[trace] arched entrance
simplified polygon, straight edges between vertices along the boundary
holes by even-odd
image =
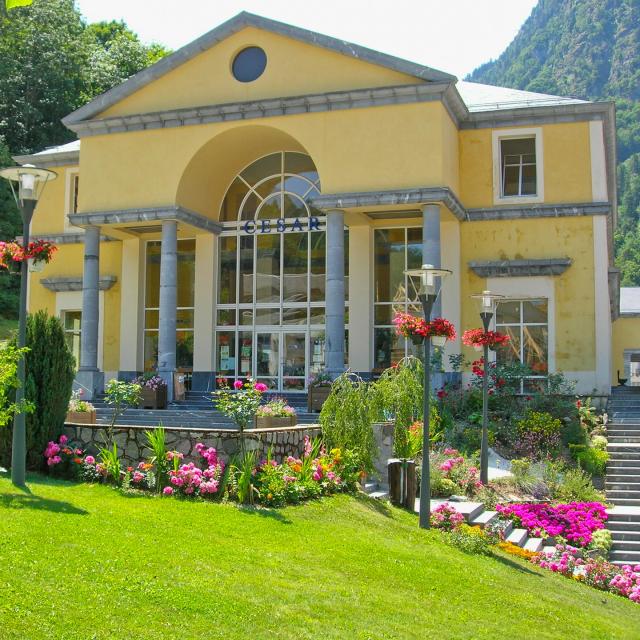
[[[223,200],[219,218],[224,228],[218,241],[215,335],[215,375],[229,383],[239,377],[251,376],[277,391],[305,391],[309,377],[324,369],[325,322],[325,280],[326,248],[325,225],[323,215],[309,205],[309,199],[321,191],[318,173],[309,155],[296,151],[283,151],[263,156],[247,166],[234,178]]]

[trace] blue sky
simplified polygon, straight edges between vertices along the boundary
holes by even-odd
[[[88,21],[122,19],[146,42],[157,41],[175,50],[243,10],[343,39],[452,73],[461,78],[480,64],[500,55],[513,38],[538,0],[259,0],[76,0],[77,5]]]

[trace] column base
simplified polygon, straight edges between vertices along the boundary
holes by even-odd
[[[104,392],[104,373],[98,370],[79,370],[76,374],[73,385],[73,390],[82,389],[83,391],[83,398],[87,400],[91,400],[95,399],[97,395]]]
[[[162,378],[167,386],[167,398],[168,402],[173,402],[174,398],[174,377],[175,371],[158,371],[157,375]]]

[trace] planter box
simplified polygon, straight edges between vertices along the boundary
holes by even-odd
[[[254,424],[256,429],[279,429],[294,426],[297,424],[297,416],[289,416],[281,417],[266,416],[262,417],[255,417]]]
[[[388,482],[390,499],[392,503],[414,511],[417,488],[416,464],[414,460],[398,459],[389,459],[387,467],[388,469]]]
[[[308,392],[308,398],[307,407],[309,412],[320,412],[322,407],[322,406],[330,394],[331,390],[331,385],[323,385],[321,386],[309,387]]]
[[[164,386],[157,389],[151,389],[142,387],[141,394],[138,406],[145,409],[165,409],[167,406],[167,387]]]
[[[65,420],[66,423],[89,424],[95,424],[96,420],[96,410],[86,412],[67,412]]]

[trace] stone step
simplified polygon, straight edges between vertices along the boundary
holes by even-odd
[[[627,506],[640,507],[640,498],[611,497],[607,492],[606,497],[608,502],[612,503],[616,506]]]
[[[640,539],[626,538],[622,538],[614,535],[613,539],[612,550],[621,551],[629,550],[634,551],[640,551]]]
[[[624,535],[628,534],[631,535],[636,535],[640,536],[640,519],[636,521],[608,520],[605,526],[615,535],[619,534]]]
[[[616,564],[632,564],[630,565],[640,564],[640,551],[636,550],[612,550],[609,554],[610,561]]]
[[[640,482],[640,475],[634,473],[632,474],[625,474],[622,470],[617,472],[611,472],[607,473],[606,479],[606,483],[610,483],[614,484],[621,483],[633,483]]]
[[[528,533],[526,529],[517,528],[512,530],[510,534],[506,537],[506,541],[521,547],[525,545],[528,537]]]
[[[547,545],[548,546],[543,546],[542,551],[545,555],[550,555],[554,554],[556,550],[555,546],[551,546]]]
[[[640,435],[608,435],[609,443],[633,443],[640,442]]]
[[[614,500],[617,498],[625,498],[629,499],[634,498],[638,498],[640,501],[640,489],[626,490],[608,490],[607,488],[606,495]]]
[[[498,517],[498,511],[485,510],[473,519],[470,524],[474,526],[479,526],[482,528],[486,527],[487,525],[496,521]]]
[[[623,482],[615,481],[610,481],[608,478],[605,484],[605,488],[607,492],[622,492],[620,491],[629,492],[635,492],[640,493],[640,478],[637,478],[636,481]]]
[[[636,464],[633,460],[612,460],[610,459],[607,463],[607,469],[612,471],[617,472],[628,474],[636,474],[640,475],[640,463]]]
[[[543,548],[543,539],[534,537],[528,539],[525,544],[524,547],[525,550],[535,553],[539,553]]]
[[[625,541],[636,542],[640,544],[640,529],[636,530],[637,531],[619,530],[611,531],[612,535],[612,539],[615,541]]]
[[[384,490],[379,489],[381,490],[372,491],[371,493],[367,494],[372,498],[383,500],[387,500],[389,497],[389,492]]]

